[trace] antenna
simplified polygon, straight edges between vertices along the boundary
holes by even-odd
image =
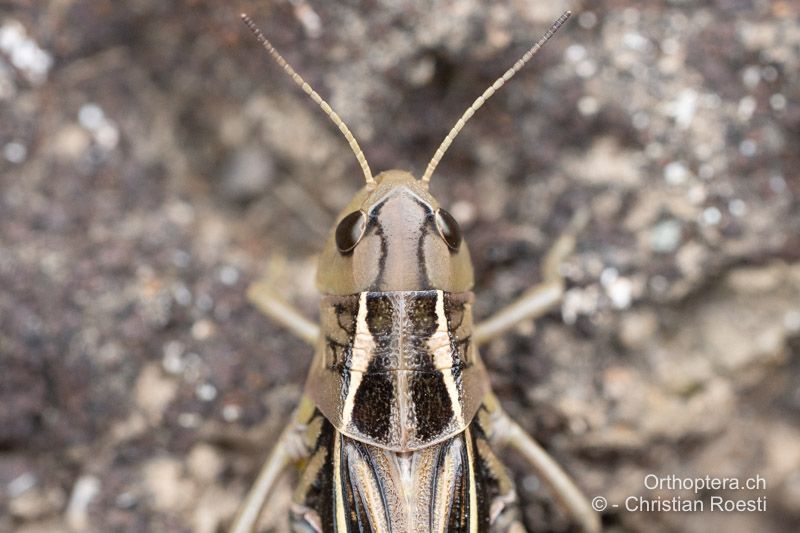
[[[257,39],[279,65],[292,79],[323,111],[341,131],[358,161],[364,174],[366,182],[369,187],[374,187],[376,183],[373,177],[367,161],[357,141],[348,127],[331,107],[294,69],[279,53],[250,18],[247,14],[242,13],[241,17],[243,21],[254,34]]]
[[[428,165],[424,174],[421,179],[422,183],[427,187],[433,173],[441,159],[455,138],[463,128],[466,123],[485,102],[523,67],[555,33],[571,15],[571,11],[565,11],[551,26],[547,32],[508,70],[481,94],[469,107],[459,119],[447,135],[437,150]]]

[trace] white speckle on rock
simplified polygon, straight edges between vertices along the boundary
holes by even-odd
[[[650,278],[649,283],[650,288],[657,294],[663,294],[668,290],[669,286],[669,282],[665,276],[661,275],[655,275]]]
[[[458,200],[451,205],[450,211],[453,216],[460,224],[465,225],[472,224],[475,220],[477,215],[477,211],[474,203],[464,200]]]
[[[184,345],[178,341],[171,341],[165,344],[163,351],[162,366],[165,371],[171,374],[179,374],[183,372],[186,365],[183,357],[184,351]]]
[[[226,265],[221,267],[219,273],[219,278],[222,283],[229,286],[235,285],[239,279],[239,274],[238,270],[234,266]]]
[[[629,307],[632,301],[633,286],[631,280],[627,278],[619,276],[618,272],[614,267],[610,267],[603,270],[600,278],[601,284],[604,288],[614,307],[618,309],[624,309]]]
[[[80,107],[78,114],[78,121],[87,131],[91,132],[98,146],[103,149],[109,151],[117,147],[120,135],[117,125],[110,119],[106,115],[102,108],[98,105],[94,103],[87,103]]]
[[[0,26],[0,50],[9,56],[13,66],[21,71],[31,83],[38,85],[44,82],[53,64],[52,56],[40,47],[34,40],[27,36],[25,27],[17,21],[11,20]]]
[[[750,119],[755,111],[757,106],[756,99],[752,96],[749,95],[744,97],[739,101],[738,108],[737,112],[739,117],[742,121],[746,121]]]
[[[580,315],[591,315],[597,310],[599,297],[599,286],[593,285],[588,287],[582,288],[577,287],[569,290],[565,293],[561,309],[564,322],[568,324],[574,324]]]
[[[577,44],[573,44],[568,46],[565,52],[565,56],[567,61],[571,62],[576,63],[580,61],[586,57],[586,49],[581,45]]]
[[[295,15],[302,25],[307,35],[313,39],[318,38],[321,34],[321,18],[313,8],[305,1],[301,2],[293,1]]]
[[[682,235],[682,230],[681,223],[675,219],[668,219],[660,222],[654,226],[650,233],[650,245],[652,250],[657,253],[671,253],[676,249],[680,242]]]
[[[185,284],[181,282],[175,282],[170,287],[173,298],[175,302],[182,306],[186,306],[190,304],[192,300],[192,295],[191,291],[187,288]]]
[[[800,310],[793,310],[785,313],[783,320],[784,326],[789,332],[793,333],[797,333],[800,329]]]
[[[740,142],[739,151],[742,155],[746,157],[750,157],[754,156],[757,152],[757,144],[754,140],[750,139],[746,139]]]
[[[685,183],[691,175],[686,165],[681,161],[674,161],[667,164],[664,168],[664,177],[667,182],[672,185],[679,185]]]
[[[96,132],[96,139],[101,148],[108,150],[112,150],[117,147],[119,140],[119,131],[115,125],[109,122],[107,122],[100,127]]]
[[[769,182],[770,189],[775,193],[779,194],[785,192],[786,188],[786,182],[783,176],[779,174],[777,174],[770,177]]]
[[[91,502],[98,494],[101,488],[100,480],[96,477],[91,475],[82,475],[76,482],[73,488],[65,514],[66,521],[72,531],[83,531],[87,529],[89,525],[88,507]]]
[[[596,72],[597,68],[597,64],[592,60],[587,58],[578,62],[576,66],[575,71],[577,75],[583,78],[591,78]]]
[[[159,457],[149,461],[143,468],[143,479],[151,500],[152,507],[159,511],[172,513],[189,508],[195,497],[195,486],[183,473],[183,466],[179,460],[169,457]]]
[[[778,71],[775,67],[771,65],[766,65],[768,66],[763,67],[761,71],[761,76],[765,81],[769,82],[773,82],[777,80],[778,76]]]
[[[698,169],[698,173],[699,177],[705,180],[709,180],[714,176],[716,172],[713,165],[710,163],[702,163]]]
[[[134,387],[134,396],[137,405],[152,423],[158,423],[161,419],[165,410],[177,394],[177,385],[172,379],[163,375],[161,370],[157,365],[149,363],[141,370]]]
[[[742,74],[742,81],[747,89],[752,90],[757,87],[761,80],[761,72],[760,68],[756,65],[752,65],[743,69]]]
[[[36,476],[30,472],[25,472],[12,480],[7,486],[8,494],[13,498],[33,488],[38,482]]]
[[[665,38],[661,43],[661,49],[664,54],[671,55],[676,55],[680,50],[680,44],[678,40],[673,38]]]
[[[721,220],[721,211],[716,207],[712,206],[705,209],[702,214],[702,222],[706,225],[712,226],[718,224]]]
[[[213,324],[210,320],[202,319],[204,320],[199,320],[192,325],[191,332],[193,337],[198,340],[204,340],[208,338],[213,334],[215,329]]]
[[[130,491],[126,491],[119,494],[115,499],[115,505],[122,509],[129,509],[136,505],[139,500],[136,494]]]
[[[196,394],[199,399],[206,402],[213,401],[217,397],[218,393],[217,389],[212,384],[208,383],[201,383],[196,388]]]
[[[225,421],[230,422],[234,422],[240,418],[242,413],[242,407],[236,404],[228,404],[223,407],[222,412],[222,416]]]
[[[178,417],[178,423],[181,427],[189,429],[198,427],[202,420],[201,416],[196,413],[192,413],[186,412],[184,413],[180,413]]]
[[[27,149],[21,142],[13,141],[8,143],[4,146],[3,153],[6,160],[14,164],[19,164],[25,161],[27,154]]]
[[[105,122],[105,115],[103,110],[96,104],[93,103],[83,104],[78,113],[78,119],[80,124],[85,128],[93,132],[97,131]]]
[[[597,23],[597,17],[595,13],[591,11],[584,11],[579,14],[578,19],[578,23],[582,28],[586,29],[590,29],[594,27]]]
[[[653,160],[659,160],[663,157],[664,153],[664,147],[661,143],[653,141],[647,144],[645,148],[645,153],[647,157]]]
[[[218,451],[213,447],[207,444],[202,443],[194,446],[188,454],[187,463],[189,471],[194,478],[204,483],[211,483],[221,474],[224,468],[224,462]]]
[[[776,111],[781,111],[785,109],[787,103],[786,98],[782,93],[776,93],[770,96],[769,102],[772,109]]]
[[[695,115],[697,107],[698,96],[697,92],[689,88],[684,88],[678,95],[676,99],[666,103],[663,107],[667,115],[675,119],[677,125],[682,129],[687,129],[691,124]]]
[[[695,185],[690,187],[687,193],[687,196],[690,202],[694,205],[698,205],[704,203],[706,199],[707,195],[705,188],[701,185]]]
[[[646,112],[642,111],[638,111],[632,115],[632,125],[638,130],[643,130],[649,127],[650,123],[650,117]]]
[[[597,113],[599,109],[599,105],[597,101],[594,97],[590,96],[584,96],[579,100],[577,105],[579,111],[582,115],[587,116],[593,115]]]
[[[740,199],[731,199],[728,204],[728,209],[731,214],[737,217],[740,217],[745,215],[747,211],[747,207],[745,202]]]
[[[623,44],[629,48],[642,52],[650,48],[650,42],[646,38],[639,34],[634,32],[628,32],[623,35],[622,40]]]

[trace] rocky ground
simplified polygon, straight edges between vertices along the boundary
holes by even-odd
[[[608,498],[604,521],[609,531],[796,531],[800,526],[800,263],[800,9],[796,2],[753,0],[614,2],[452,1],[105,1],[1,2],[0,8],[0,531],[218,531],[224,528],[300,393],[311,351],[262,317],[244,297],[248,284],[267,274],[310,316],[316,315],[315,256],[337,212],[360,185],[360,171],[338,132],[269,60],[237,17],[245,9],[355,131],[374,169],[405,168],[418,174],[462,110],[568,7],[577,14],[533,62],[477,114],[442,161],[431,188],[461,223],[476,263],[477,316],[487,316],[537,280],[540,259],[577,209],[587,207],[591,218],[564,270],[570,287],[560,311],[488,345],[483,354],[502,403],[575,477],[588,495]],[[765,489],[703,493],[697,497],[767,498],[765,513],[643,513],[624,510],[627,496],[694,499],[692,492],[645,488],[645,475],[762,477]],[[537,479],[512,459],[529,529],[564,532],[569,526]],[[265,529],[283,532],[291,479],[285,481],[266,513]]]

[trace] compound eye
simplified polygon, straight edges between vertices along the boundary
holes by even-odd
[[[436,212],[435,219],[437,230],[449,248],[454,251],[458,250],[462,239],[460,228],[457,222],[450,213],[440,207]]]
[[[342,254],[346,254],[352,251],[362,238],[365,232],[367,218],[365,213],[359,210],[349,214],[340,221],[335,232],[335,238],[338,251]]]

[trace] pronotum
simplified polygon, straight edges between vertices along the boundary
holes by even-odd
[[[356,139],[344,122],[282,57],[246,14],[241,16],[263,47],[342,132],[364,173],[365,185],[338,217],[320,255],[317,282],[322,295],[319,325],[312,323],[262,283],[252,286],[249,296],[261,310],[316,349],[301,401],[264,465],[232,524],[232,533],[253,532],[271,489],[284,469],[294,463],[302,468],[288,515],[294,532],[523,531],[514,485],[496,453],[505,446],[514,450],[530,465],[580,529],[599,532],[599,519],[568,475],[501,407],[493,394],[477,347],[523,321],[539,316],[559,303],[564,286],[557,269],[563,257],[571,252],[580,217],[554,245],[542,267],[544,281],[487,320],[472,325],[473,273],[469,252],[456,221],[429,192],[429,183],[439,161],[464,125],[494,93],[515,75],[571,15],[566,11],[522,57],[470,105],[439,146],[420,180],[402,170],[388,170],[374,176]]]

